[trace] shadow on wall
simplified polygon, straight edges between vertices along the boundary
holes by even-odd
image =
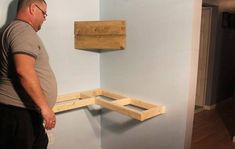
[[[10,2],[9,6],[8,6],[6,19],[4,23],[2,21],[1,24],[0,29],[2,29],[3,28],[13,20],[14,20],[15,16],[16,16],[17,6],[18,0],[12,0],[12,2]],[[6,5],[2,4],[0,5],[4,6]],[[7,1],[9,0],[5,0]],[[2,10],[4,10],[3,8]],[[3,16],[2,17],[3,19]]]
[[[102,123],[101,127],[105,130],[111,131],[112,133],[119,134],[123,133],[127,131],[143,124],[142,122],[129,117],[116,112],[111,111],[107,109],[102,109],[102,115],[103,115],[101,119]],[[149,121],[151,119],[149,119],[145,121]],[[114,115],[119,115],[117,116],[113,116]],[[105,115],[109,115],[109,116],[105,116]],[[120,119],[117,118],[119,117]],[[111,114],[112,116],[110,116]],[[115,117],[115,119],[113,118]]]

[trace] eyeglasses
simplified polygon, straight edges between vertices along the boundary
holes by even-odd
[[[47,16],[48,16],[46,12],[42,10],[39,6],[35,4],[35,5],[42,13],[45,19]]]

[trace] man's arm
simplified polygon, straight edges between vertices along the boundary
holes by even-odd
[[[14,60],[17,74],[23,87],[38,107],[40,108],[41,112],[42,115],[45,122],[45,128],[47,129],[51,129],[55,127],[55,119],[56,121],[55,115],[51,108],[49,106],[47,102],[46,103],[46,98],[41,88],[40,82],[38,77],[35,71],[34,67],[35,63],[35,59],[31,56],[24,54],[14,54]]]

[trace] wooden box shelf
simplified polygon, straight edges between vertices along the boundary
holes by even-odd
[[[110,20],[108,21],[76,21],[74,24],[75,45],[76,49],[96,51],[120,50],[121,50],[125,48],[126,33],[125,21],[123,20]]]
[[[120,113],[131,117],[138,120],[143,121],[161,114],[165,113],[165,107],[163,106],[156,105],[137,99],[135,99],[118,94],[107,91],[100,89],[96,89],[94,90],[86,91],[69,94],[61,96],[58,97],[57,102],[53,109],[53,111],[57,113],[74,109],[91,105],[95,104],[100,105],[100,106]]]

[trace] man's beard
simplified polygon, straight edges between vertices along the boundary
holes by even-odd
[[[40,30],[42,25],[39,25],[38,28],[38,32]]]

